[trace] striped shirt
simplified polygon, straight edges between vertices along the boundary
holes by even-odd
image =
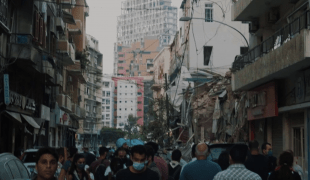
[[[214,177],[214,180],[262,180],[260,176],[257,174],[247,169],[246,168],[243,164],[232,164],[234,165],[230,165],[227,170],[220,172]]]

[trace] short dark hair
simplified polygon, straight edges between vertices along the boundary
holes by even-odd
[[[148,145],[145,146],[146,152],[146,156],[148,157],[152,157],[152,161],[154,161],[154,157],[155,153],[154,148],[153,150],[152,146]]]
[[[229,162],[229,152],[227,151],[223,151],[220,155],[218,159],[218,163],[220,166],[222,170],[226,170],[229,166],[230,165]]]
[[[266,149],[268,144],[269,145],[271,146],[271,144],[267,142],[266,142],[264,143],[263,143],[261,148],[262,150],[262,151]]]
[[[105,147],[100,147],[99,149],[99,153],[100,155],[104,155],[104,154],[109,152],[109,150]]]
[[[74,157],[72,162],[71,163],[71,167],[69,169],[68,174],[73,175],[74,172],[77,168],[76,164],[79,159],[84,158],[86,157],[82,154],[76,154]],[[85,172],[84,168],[82,171]]]
[[[176,149],[172,152],[172,157],[171,155],[172,160],[176,161],[180,161],[180,160],[182,156],[182,154],[180,150]]]
[[[68,149],[70,154],[69,158],[73,157],[76,153],[77,155],[78,149],[74,147],[69,147],[69,149]]]
[[[233,146],[230,151],[230,155],[232,160],[236,163],[242,163],[242,165],[245,161],[247,156],[248,148],[245,144],[237,144]]]
[[[191,150],[192,156],[193,157],[195,157],[196,149],[197,144],[194,144],[192,147],[192,152]]]
[[[258,150],[259,145],[258,141],[254,140],[249,142],[249,146],[250,150]]]
[[[153,142],[149,142],[144,145],[148,145],[150,146],[154,149],[155,155],[158,151],[159,147],[157,143]]]
[[[64,154],[64,148],[60,148],[56,149],[56,151],[59,157],[60,156],[64,156],[62,157],[66,156]]]
[[[145,146],[141,145],[135,145],[137,146],[133,146],[131,150],[131,155],[134,156],[134,153],[139,153],[137,154],[144,155],[142,154],[146,155],[146,150]]]
[[[40,159],[41,157],[42,156],[46,154],[49,154],[53,156],[58,163],[59,158],[57,153],[56,153],[54,149],[50,148],[42,148],[38,150],[36,154],[36,162],[37,164]]]

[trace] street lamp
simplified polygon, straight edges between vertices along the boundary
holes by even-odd
[[[238,32],[245,40],[247,44],[248,48],[249,46],[249,44],[247,39],[246,38],[240,31],[233,27],[225,23],[218,21],[212,19],[213,22],[216,22],[222,24],[231,28]],[[201,18],[196,18],[186,17],[182,17],[178,20],[181,21],[189,21],[193,19],[207,20],[209,19]]]

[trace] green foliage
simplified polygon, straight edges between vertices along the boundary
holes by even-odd
[[[133,114],[131,114],[128,116],[127,123],[126,125],[125,123],[124,130],[128,139],[144,139],[141,135],[141,133],[139,131],[140,127],[141,126],[137,124],[137,122],[139,118],[140,117],[134,117]]]
[[[115,142],[120,138],[124,138],[126,135],[126,133],[120,129],[111,128],[107,127],[103,127],[100,132],[100,135],[104,144],[108,144],[110,142]]]

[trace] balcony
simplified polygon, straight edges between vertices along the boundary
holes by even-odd
[[[80,116],[81,118],[85,118],[86,116],[86,112],[84,108],[80,108]]]
[[[271,0],[273,1],[267,0],[235,0],[236,2],[232,4],[232,9],[231,14],[232,12],[231,18],[232,16],[232,21],[250,21],[261,16],[270,10],[271,7],[277,7],[283,4],[283,0]]]
[[[62,6],[60,6],[64,9],[70,9],[74,8],[76,4],[76,0],[62,0],[60,1]]]
[[[81,35],[83,31],[83,26],[81,20],[75,20],[76,24],[75,25],[71,24],[68,25],[68,30],[70,34],[75,35]]]
[[[80,108],[77,104],[73,103],[72,104],[72,111],[71,115],[75,117],[76,118],[82,117],[81,116],[81,112]]]
[[[59,40],[58,43],[59,53],[61,54],[60,58],[61,57],[62,62],[64,66],[73,65],[75,64],[74,59],[75,61],[75,51],[72,44],[70,43],[66,40]]]
[[[8,4],[9,6],[8,0],[4,0],[0,1],[0,13],[1,11],[0,16],[0,35],[2,32],[9,33],[10,31],[7,25],[8,25],[9,16],[8,18],[9,9]]]
[[[42,63],[43,68],[42,69],[42,73],[47,75],[51,78],[54,78],[54,69],[51,63],[47,60],[43,60]]]
[[[238,71],[232,74],[232,87],[234,91],[247,90],[276,79],[282,79],[288,77],[291,73],[302,69],[306,67],[310,66],[310,34],[308,28],[310,25],[310,12],[308,11],[291,23],[282,28],[269,38],[242,56],[237,56],[233,64],[233,70]]]
[[[61,17],[57,17],[56,20],[56,25],[57,31],[59,31],[61,33],[65,32],[65,23],[64,23],[62,18]]]
[[[71,99],[68,95],[60,94],[58,95],[57,96],[57,102],[60,108],[65,111],[65,112],[70,113],[72,112],[72,108]]]
[[[81,67],[80,60],[74,60],[74,65],[71,65],[67,67],[67,70],[70,75],[78,77],[81,83],[86,83],[87,77],[85,70],[84,71]]]
[[[63,76],[61,74],[57,72],[56,75],[56,85],[61,86],[63,86]]]

